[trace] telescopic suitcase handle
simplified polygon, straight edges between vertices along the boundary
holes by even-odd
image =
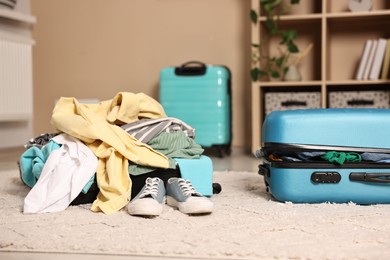
[[[190,61],[183,64],[179,67],[176,67],[175,70],[175,74],[181,76],[194,76],[203,75],[206,73],[207,67],[203,62],[195,61]]]
[[[352,181],[370,182],[385,183],[390,183],[390,173],[378,173],[358,172],[351,172],[349,176],[349,179]]]

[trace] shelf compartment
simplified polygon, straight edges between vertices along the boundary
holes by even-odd
[[[304,16],[308,14],[313,14],[320,13],[322,12],[322,8],[321,1],[302,1],[301,0],[299,4],[290,5],[290,0],[282,0],[285,4],[285,5],[290,7],[284,13],[284,15],[292,16],[296,15],[300,16]],[[264,12],[261,7],[261,9],[260,13],[264,15]]]
[[[358,22],[359,24],[365,22],[372,20],[378,21],[381,20],[388,21],[388,20],[390,16],[390,10],[377,10],[379,11],[365,12],[353,13],[349,12],[335,13],[330,13],[326,14],[326,17],[328,21],[332,22],[332,21],[336,22],[340,21],[347,22]]]
[[[356,23],[351,19],[332,19],[328,20],[327,29],[327,48],[326,50],[328,59],[327,64],[327,81],[343,81],[355,79],[357,70],[366,40],[371,39],[388,38],[390,33],[388,20],[390,16],[388,13],[386,16],[380,16],[380,19],[373,20],[372,17],[368,18],[364,22]],[[387,17],[387,19],[383,19],[381,18]],[[358,17],[352,17],[355,19]]]
[[[312,81],[321,79],[321,19],[315,19],[311,21],[311,26],[307,26],[307,20],[283,20],[280,24],[280,28],[284,30],[296,30],[298,35],[297,39],[295,41],[301,52],[312,43],[313,47],[310,51],[307,56],[303,58],[300,64],[298,64],[298,68],[304,81]],[[277,47],[279,44],[280,38],[271,38],[268,42],[264,43],[263,53],[267,55],[271,54],[271,56],[280,54]],[[260,23],[261,28],[260,34],[262,39],[265,39],[266,35],[265,30],[265,22]],[[265,48],[266,45],[269,48]]]
[[[327,12],[330,13],[334,13],[347,12],[354,13],[349,10],[348,5],[348,0],[336,0],[338,1],[331,0],[327,0]],[[366,12],[369,13],[375,11],[388,9],[390,8],[390,4],[388,0],[375,0],[371,1],[373,2],[371,10]],[[360,12],[358,13],[362,13],[364,12]]]

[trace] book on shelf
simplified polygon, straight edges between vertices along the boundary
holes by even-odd
[[[373,41],[374,40],[369,39],[368,41],[367,39],[364,45],[361,57],[356,75],[355,79],[356,78],[358,80],[362,80],[363,78],[363,73],[364,73],[367,62],[372,45]]]
[[[367,80],[369,76],[372,66],[376,50],[378,44],[378,40],[374,39],[376,40],[373,40],[372,45],[370,49],[369,55],[367,61],[367,63],[364,70],[363,76],[363,80]]]
[[[378,41],[377,46],[372,64],[371,71],[370,69],[369,79],[371,80],[375,80],[379,79],[380,72],[381,70],[385,52],[387,44],[387,40],[382,38],[381,37]]]
[[[385,51],[383,63],[382,68],[381,79],[384,80],[388,79],[390,64],[390,39],[387,39],[387,44],[386,51]]]

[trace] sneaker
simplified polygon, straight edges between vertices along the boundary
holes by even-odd
[[[165,193],[166,193],[163,181],[157,177],[155,178],[147,178],[144,186],[141,190],[130,202],[127,206],[127,210],[130,215],[145,216],[157,216],[162,213],[163,205],[165,202]]]
[[[180,178],[170,178],[167,183],[167,204],[171,206],[176,208],[183,213],[188,214],[200,214],[211,213],[213,209],[213,202],[209,198],[204,196],[195,190],[190,181]]]

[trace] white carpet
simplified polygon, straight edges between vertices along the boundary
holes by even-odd
[[[200,258],[287,259],[390,259],[390,205],[361,206],[352,204],[303,204],[281,203],[272,200],[266,192],[262,177],[253,172],[215,172],[213,181],[222,184],[222,192],[212,197],[216,210],[209,216],[187,216],[165,205],[162,215],[153,219],[148,219],[130,216],[124,211],[109,215],[91,212],[88,205],[70,207],[63,212],[31,215],[24,215],[21,211],[24,198],[29,190],[20,182],[18,171],[0,171],[0,251],[64,252],[131,255],[195,257]]]

